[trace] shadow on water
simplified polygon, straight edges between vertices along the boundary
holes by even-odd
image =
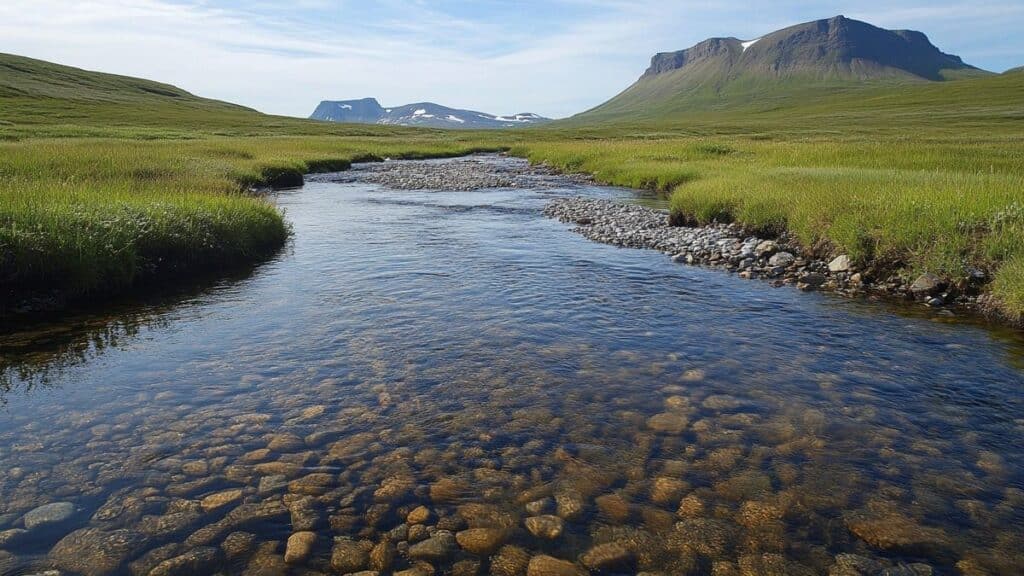
[[[59,382],[62,374],[68,368],[85,364],[100,357],[109,350],[122,349],[133,342],[146,330],[170,328],[177,312],[203,301],[219,291],[244,284],[255,276],[261,267],[285,257],[292,248],[287,244],[272,256],[260,262],[244,266],[236,266],[218,273],[209,272],[151,287],[144,293],[125,295],[90,304],[82,302],[76,307],[55,312],[43,312],[0,319],[0,406],[6,405],[10,394],[28,394],[37,389],[50,387]]]

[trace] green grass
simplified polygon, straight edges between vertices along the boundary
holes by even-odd
[[[1024,320],[1024,75],[1012,74],[959,81],[805,91],[796,87],[697,111],[675,102],[628,114],[574,119],[531,130],[496,132],[446,131],[393,127],[341,125],[263,115],[243,108],[183,94],[169,96],[116,84],[88,90],[85,99],[73,91],[34,93],[31,81],[4,78],[0,71],[0,285],[57,288],[77,293],[129,287],[156,269],[186,269],[257,258],[281,244],[288,227],[270,202],[244,192],[252,184],[293,181],[300,173],[344,168],[350,161],[389,157],[437,157],[510,147],[513,153],[571,171],[590,173],[603,182],[664,192],[674,212],[700,221],[733,220],[766,233],[787,231],[822,254],[848,253],[863,264],[884,263],[911,275],[927,270],[957,278],[970,266],[986,270],[995,278],[990,287],[1007,316]]]

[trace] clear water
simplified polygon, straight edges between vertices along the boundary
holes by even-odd
[[[221,563],[224,573],[327,573],[335,537],[379,543],[420,504],[432,512],[426,525],[458,531],[472,525],[500,528],[500,543],[573,561],[597,544],[619,542],[630,554],[603,573],[828,573],[842,554],[855,553],[893,567],[924,562],[937,573],[1016,573],[1024,561],[1024,344],[1018,336],[822,295],[810,295],[674,263],[660,254],[593,244],[539,213],[548,199],[564,193],[630,198],[625,190],[565,184],[562,188],[460,192],[392,191],[368,184],[319,182],[279,197],[296,234],[283,254],[249,274],[200,291],[5,333],[0,339],[4,391],[0,422],[0,532],[24,527],[23,513],[50,502],[71,502],[76,512],[67,519],[20,534],[0,555],[2,573],[27,573],[61,563],[49,551],[62,537],[78,529],[125,530],[140,536],[136,545],[96,573],[142,571],[133,561],[154,548],[181,555],[200,543],[216,547],[233,531],[254,533],[257,544]],[[311,558],[286,568],[281,559],[294,521],[287,509],[305,496],[306,518],[318,536]],[[561,536],[548,541],[525,530],[524,519],[538,512],[567,516]],[[494,569],[487,555],[458,550],[431,562],[440,574],[479,559],[481,574]],[[228,513],[243,503],[282,506],[281,510],[249,519]],[[195,512],[175,530],[154,531],[156,519],[184,509]],[[222,507],[194,511],[203,497],[239,488]],[[212,524],[225,528],[207,539],[189,537]],[[399,553],[390,569],[405,570],[412,562]]]

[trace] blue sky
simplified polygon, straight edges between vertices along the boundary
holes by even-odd
[[[886,27],[922,30],[943,50],[961,56],[969,63],[998,72],[1024,63],[1024,0],[977,2],[932,0],[900,2],[865,0],[856,3],[788,0],[773,2],[686,0],[665,3],[642,0],[457,1],[393,0],[298,0],[294,2],[223,0],[1,0],[0,5],[0,50],[97,70],[140,76],[172,83],[200,95],[228,100],[273,113],[306,117],[320,100],[377,97],[385,106],[426,101],[502,114],[528,111],[556,117],[567,116],[598,104],[625,88],[642,73],[654,52],[682,49],[711,36],[731,36],[750,39],[791,24],[842,14]]]

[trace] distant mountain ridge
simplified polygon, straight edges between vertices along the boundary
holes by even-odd
[[[965,63],[960,57],[942,52],[921,32],[906,30],[888,30],[842,16],[794,25],[746,42],[734,37],[708,39],[684,50],[656,54],[645,72],[637,82],[606,103],[577,117],[637,113],[659,108],[674,111],[716,107],[754,100],[761,97],[815,87],[851,86],[868,82],[890,82],[907,83],[938,82],[992,74]]]
[[[322,101],[309,118],[316,120],[347,123],[358,123],[468,129],[508,128],[546,123],[552,120],[532,113],[522,113],[509,116],[499,116],[471,110],[456,109],[429,102],[416,103],[385,109],[374,97],[355,100],[333,101]]]

